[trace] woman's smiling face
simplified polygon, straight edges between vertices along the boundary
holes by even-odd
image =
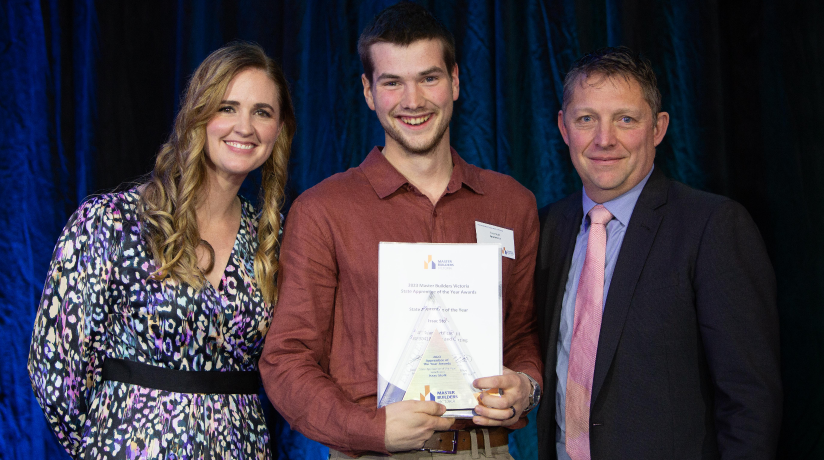
[[[260,167],[271,155],[282,126],[280,118],[277,90],[275,84],[262,69],[250,68],[240,72],[230,81],[218,110],[206,126],[208,169],[212,174],[235,181],[242,181],[248,173]]]

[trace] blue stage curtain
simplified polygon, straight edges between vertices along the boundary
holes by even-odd
[[[47,425],[38,405],[34,399],[26,368],[31,330],[47,267],[56,238],[69,214],[89,191],[91,176],[92,140],[96,126],[94,88],[96,50],[95,11],[92,1],[77,1],[70,4],[54,0],[47,2],[5,2],[0,10],[0,107],[4,116],[0,128],[0,191],[4,203],[0,210],[0,259],[3,265],[0,275],[0,321],[3,332],[0,336],[0,347],[3,351],[0,370],[0,457],[25,459],[58,458],[66,455]]]
[[[656,164],[670,176],[692,186],[729,196],[747,206],[764,236],[778,276],[786,402],[779,458],[824,458],[824,254],[824,188],[820,131],[824,123],[824,42],[819,28],[824,19],[824,5],[802,0],[436,0],[421,0],[456,36],[461,88],[451,127],[452,145],[472,164],[510,174],[535,193],[540,207],[581,188],[556,125],[565,70],[583,53],[604,46],[625,44],[652,60],[671,122],[668,134],[658,149]],[[54,243],[67,217],[88,194],[109,190],[124,182],[137,181],[151,169],[155,153],[168,134],[187,78],[211,51],[234,39],[257,41],[282,65],[290,83],[298,120],[287,190],[287,206],[299,193],[331,175],[359,164],[374,144],[383,144],[383,130],[363,99],[356,43],[360,32],[374,14],[397,0],[286,1],[240,0],[128,2],[101,0],[6,0],[0,4],[0,104],[6,117],[0,125],[0,191],[5,202],[0,209],[0,320],[4,357],[0,361],[0,458],[40,459],[66,458],[34,400],[26,369],[31,327]],[[266,405],[278,458],[325,459],[327,449],[295,432]],[[534,423],[512,435],[510,447],[516,459],[537,459]],[[253,174],[240,192],[253,197],[257,179]]]

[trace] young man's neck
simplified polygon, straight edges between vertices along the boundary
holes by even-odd
[[[388,137],[384,148],[382,152],[387,160],[414,186],[423,194],[428,197],[434,206],[444,193],[451,178],[453,167],[448,132],[432,151],[422,154],[409,152]]]

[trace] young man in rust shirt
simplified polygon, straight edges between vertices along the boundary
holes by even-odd
[[[359,38],[359,49],[365,72],[361,78],[367,105],[376,113],[386,133],[385,147],[375,147],[359,167],[334,175],[302,194],[291,207],[280,256],[279,302],[259,366],[269,399],[293,428],[331,448],[331,458],[404,452],[399,458],[428,458],[429,451],[406,452],[419,449],[452,450],[453,436],[458,438],[458,454],[470,455],[473,447],[497,458],[509,458],[506,439],[510,429],[526,426],[525,412],[539,400],[542,369],[537,340],[533,302],[533,274],[538,238],[538,219],[534,195],[510,177],[467,164],[449,144],[449,125],[455,100],[459,97],[459,74],[452,35],[424,7],[405,2],[383,10]],[[502,259],[504,375],[476,379],[475,387],[504,389],[502,397],[486,396],[475,409],[476,416],[471,421],[440,418],[446,408],[433,401],[405,401],[377,408],[378,242],[476,243],[476,220],[514,231],[515,259]]]

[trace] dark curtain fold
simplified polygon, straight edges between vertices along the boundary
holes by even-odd
[[[452,143],[468,162],[511,175],[534,192],[541,207],[581,187],[557,128],[564,72],[579,55],[603,46],[623,44],[640,51],[653,62],[672,123],[655,161],[667,174],[694,187],[730,196],[746,205],[762,232],[778,276],[785,408],[779,458],[824,458],[824,239],[818,236],[824,224],[824,157],[820,141],[824,101],[824,4],[805,0],[522,0],[421,0],[453,31],[457,44],[461,89],[452,124]],[[6,0],[0,6],[0,105],[6,118],[0,125],[0,188],[6,204],[0,210],[0,287],[0,350],[0,458],[65,458],[33,397],[25,367],[33,319],[54,242],[68,215],[88,194],[110,190],[123,182],[136,182],[152,168],[155,153],[168,136],[188,76],[209,52],[234,39],[257,41],[282,65],[291,85],[298,120],[286,202],[326,177],[359,164],[373,145],[383,143],[383,129],[364,102],[356,44],[360,32],[373,15],[396,0],[286,1],[241,0],[117,2],[102,0]],[[295,432],[267,405],[279,458],[325,458],[326,449]],[[511,448],[516,459],[536,459],[534,423],[512,436]],[[258,176],[251,175],[241,192],[253,198]]]
[[[45,1],[41,2],[5,2],[0,9],[0,107],[4,116],[0,131],[0,193],[4,201],[0,214],[0,258],[4,266],[0,274],[0,322],[3,332],[0,344],[3,354],[0,365],[0,456],[12,458],[58,458],[65,455],[47,426],[41,411],[34,399],[26,370],[26,364],[34,314],[55,240],[68,215],[90,190],[97,109],[94,96],[95,64],[97,58],[95,7],[90,1],[72,2]]]

